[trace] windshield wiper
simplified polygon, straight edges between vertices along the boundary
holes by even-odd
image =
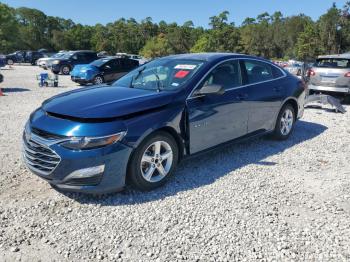
[[[152,70],[152,71],[156,77],[157,81],[157,92],[161,92],[163,88],[161,83],[160,78],[159,76],[155,70]]]
[[[139,78],[142,73],[146,68],[147,67],[143,67],[143,68],[139,70],[137,75],[134,77],[132,77],[130,84],[129,88],[130,86],[130,88],[134,88],[133,83],[133,82]]]

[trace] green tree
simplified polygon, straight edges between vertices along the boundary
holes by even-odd
[[[332,7],[327,11],[327,13],[321,16],[318,22],[319,34],[321,41],[322,47],[326,53],[330,54],[335,53],[339,53],[341,49],[341,40],[340,27],[341,29],[340,21],[340,17],[341,11],[337,8],[335,2]]]
[[[318,33],[316,29],[315,25],[309,24],[305,29],[305,31],[301,33],[298,39],[296,47],[297,55],[298,59],[303,61],[311,59],[316,57],[321,53],[319,40],[318,39]]]
[[[16,20],[15,19],[14,10],[8,7],[7,5],[0,3],[0,53],[4,52],[5,53],[12,51],[16,48],[20,46],[20,43],[17,38],[18,36],[18,24]]]
[[[164,56],[169,55],[174,53],[169,43],[169,42],[164,34],[161,34],[149,40],[146,44],[142,49],[140,53],[142,55],[147,58],[155,58]]]

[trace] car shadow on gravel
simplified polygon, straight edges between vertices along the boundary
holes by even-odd
[[[161,200],[167,197],[173,196],[180,192],[191,190],[211,184],[217,180],[227,175],[234,175],[234,171],[251,164],[274,166],[279,164],[274,162],[266,161],[266,158],[280,153],[294,146],[317,137],[325,131],[327,127],[319,124],[303,121],[298,121],[295,127],[295,131],[289,139],[285,141],[275,141],[270,139],[262,138],[254,139],[250,141],[230,145],[203,155],[184,160],[179,166],[173,177],[168,182],[165,186],[150,192],[142,192],[134,190],[128,187],[122,192],[104,196],[92,196],[75,193],[62,193],[82,204],[96,204],[104,206],[112,206],[140,204],[153,201]]]

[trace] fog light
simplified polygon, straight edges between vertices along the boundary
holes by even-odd
[[[93,177],[97,175],[99,175],[104,172],[105,166],[106,165],[102,165],[98,166],[88,168],[82,169],[81,169],[74,171],[70,174],[64,179],[66,181],[72,179],[76,179]]]

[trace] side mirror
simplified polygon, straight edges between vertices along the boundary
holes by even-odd
[[[225,93],[225,89],[220,85],[213,84],[209,85],[206,85],[204,86],[194,94],[198,95],[223,95]]]

